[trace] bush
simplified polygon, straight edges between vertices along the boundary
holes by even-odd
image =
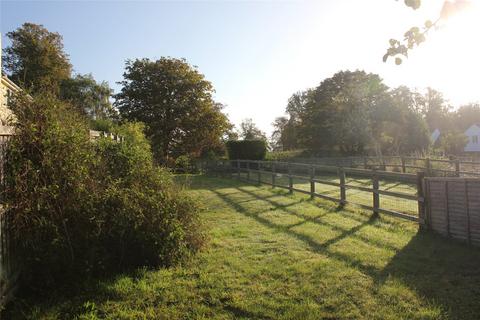
[[[228,156],[230,160],[238,160],[236,159],[245,160],[264,160],[267,150],[267,146],[265,140],[241,140],[239,141],[228,141],[226,145],[227,146]]]
[[[15,101],[12,108],[18,120],[16,124],[16,135],[12,138],[7,156],[5,197],[7,210],[13,221],[13,236],[18,248],[16,254],[22,265],[21,281],[26,285],[44,288],[67,280],[77,280],[79,276],[92,275],[130,267],[147,265],[151,266],[170,265],[188,256],[200,247],[203,238],[198,225],[198,205],[174,185],[170,173],[153,165],[151,148],[143,133],[141,124],[128,124],[117,128],[126,138],[124,143],[117,143],[105,138],[93,143],[89,139],[87,121],[75,112],[73,108],[49,96],[42,96],[31,99],[21,98]]]
[[[194,162],[190,156],[186,155],[183,155],[176,158],[175,162],[174,171],[177,173],[196,173],[197,169]]]

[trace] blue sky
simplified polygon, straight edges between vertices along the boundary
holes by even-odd
[[[2,46],[9,45],[4,33],[19,27],[24,21],[38,23],[63,35],[65,50],[69,55],[75,71],[81,73],[92,73],[97,80],[106,80],[118,92],[119,86],[115,83],[121,80],[125,60],[146,57],[154,59],[162,56],[183,57],[198,68],[216,88],[215,99],[227,105],[226,111],[236,125],[244,118],[250,117],[265,131],[270,132],[274,118],[283,114],[289,96],[296,91],[317,85],[325,78],[342,69],[362,69],[380,74],[391,87],[401,84],[422,88],[430,85],[439,89],[454,103],[462,103],[473,100],[480,100],[476,88],[465,89],[453,88],[452,79],[459,67],[452,68],[447,76],[438,65],[440,60],[432,62],[431,51],[421,48],[401,67],[382,63],[381,58],[391,37],[399,37],[409,27],[437,14],[442,0],[433,0],[420,11],[415,12],[403,6],[402,1],[380,0],[256,1],[216,1],[174,2],[152,1],[1,1]],[[440,44],[445,45],[445,40],[438,40]]]

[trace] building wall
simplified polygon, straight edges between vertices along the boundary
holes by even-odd
[[[14,116],[12,112],[8,107],[9,95],[10,95],[21,90],[18,86],[1,73],[1,67],[0,70],[0,134],[11,134],[13,129],[9,124],[15,120]],[[0,36],[0,66],[1,64],[1,56],[2,52],[1,43],[1,33]]]

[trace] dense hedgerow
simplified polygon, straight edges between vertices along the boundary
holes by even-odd
[[[267,150],[267,143],[263,140],[239,140],[237,141],[228,141],[226,145],[228,153],[228,158],[232,160],[238,160],[236,159],[247,160],[264,160]]]
[[[13,233],[16,249],[15,254],[22,267],[21,278],[25,284],[43,287],[74,279],[80,275],[95,275],[134,266],[159,266],[170,265],[189,255],[200,247],[202,238],[198,223],[198,211],[196,203],[175,186],[169,173],[153,164],[150,146],[142,132],[142,124],[126,124],[116,129],[125,136],[124,144],[105,139],[93,142],[89,139],[87,122],[69,106],[50,96],[40,96],[33,99],[21,98],[14,102],[13,109],[16,116],[16,133],[9,144],[5,172],[5,198],[8,215],[12,218]]]

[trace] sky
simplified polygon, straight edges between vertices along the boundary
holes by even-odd
[[[401,0],[229,1],[11,1],[0,0],[2,46],[8,46],[9,42],[5,35],[25,22],[42,24],[51,31],[59,32],[63,36],[65,49],[77,73],[90,73],[99,81],[106,81],[118,93],[126,60],[140,58],[158,59],[163,56],[184,58],[191,64],[196,66],[215,87],[215,100],[226,105],[225,111],[237,126],[244,118],[252,118],[261,129],[270,134],[274,118],[283,115],[289,97],[295,92],[320,85],[322,80],[341,70],[362,70],[379,74],[390,87],[404,85],[421,90],[430,86],[440,91],[455,106],[480,100],[480,62],[480,50],[478,38],[480,31],[480,16],[477,10],[456,19],[430,34],[426,43],[414,50],[402,65],[396,66],[393,61],[381,62],[390,38],[400,38],[411,26],[423,24],[425,20],[438,18],[444,0],[424,0],[421,9],[415,11],[405,6]]]

